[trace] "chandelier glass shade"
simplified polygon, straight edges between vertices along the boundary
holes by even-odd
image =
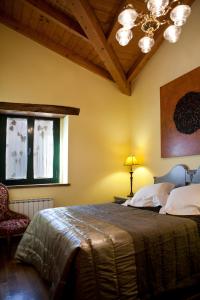
[[[126,11],[122,11],[119,15],[118,18],[118,22],[126,29],[130,29],[134,27],[135,21],[138,15],[139,14],[135,11],[137,10],[132,9],[132,7],[126,7],[128,8],[124,10]]]
[[[143,53],[148,53],[150,51],[154,44],[154,39],[148,36],[144,36],[144,37],[140,39],[138,44],[140,48]]]
[[[132,31],[129,29],[127,29],[123,27],[119,29],[116,34],[116,38],[120,45],[122,46],[126,46],[129,42],[132,39],[133,35]]]
[[[132,4],[128,4],[124,9],[118,16],[118,22],[123,26],[116,32],[116,38],[121,46],[126,46],[130,41],[133,37],[132,29],[135,27],[140,26],[140,29],[144,32],[144,36],[139,40],[138,45],[143,53],[147,53],[150,52],[155,42],[154,39],[154,33],[162,26],[167,24],[168,26],[165,30],[163,35],[165,39],[171,43],[177,42],[180,36],[181,32],[181,28],[186,22],[191,12],[190,6],[182,4],[179,0],[171,0],[171,4],[169,0],[146,0],[148,13],[138,13],[134,8]]]
[[[171,43],[176,43],[179,38],[179,37],[181,33],[181,27],[178,27],[174,25],[170,25],[164,32],[164,38]]]
[[[147,4],[147,7],[150,12],[156,17],[158,17],[162,16],[165,12],[165,10],[169,3],[169,0],[149,0]]]
[[[180,5],[176,6],[171,12],[170,15],[171,20],[173,21],[175,26],[181,26],[185,24],[187,19],[191,12],[191,10],[190,6],[186,5]]]

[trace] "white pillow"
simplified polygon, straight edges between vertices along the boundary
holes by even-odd
[[[169,196],[166,205],[161,209],[159,213],[166,213],[176,215],[200,215],[200,184],[195,184],[191,185],[177,188],[172,191]]]
[[[165,205],[170,192],[175,186],[173,183],[163,182],[165,183],[159,183],[143,187],[139,191],[135,193],[134,197],[131,199],[126,201],[123,205],[125,206],[129,205],[137,207],[150,207],[163,206]]]

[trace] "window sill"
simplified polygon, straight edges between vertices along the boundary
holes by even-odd
[[[29,188],[44,187],[55,187],[66,186],[70,186],[70,183],[49,183],[45,184],[34,184],[18,185],[11,185],[7,186],[8,189],[12,189],[25,188]]]

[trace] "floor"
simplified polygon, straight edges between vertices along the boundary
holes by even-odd
[[[17,263],[15,261],[13,258],[17,245],[18,239],[14,238],[16,239],[12,241],[12,246],[10,256],[8,259],[7,247],[4,239],[0,239],[0,300],[49,300],[48,293],[48,289],[44,282],[40,278],[35,270],[30,266]]]
[[[10,258],[8,257],[7,248],[5,241],[6,240],[0,239],[0,300],[49,300],[48,292],[48,288],[46,284],[42,280],[37,273],[33,267],[23,264],[16,263],[14,259],[13,259],[16,248],[19,241],[18,239],[12,241],[12,246],[10,256]],[[182,293],[178,294],[174,299],[173,295],[162,298],[162,300],[178,300],[182,299],[187,300],[200,300],[200,292],[198,287],[197,292],[193,291],[187,295],[187,292],[184,296]],[[191,294],[197,294],[194,296],[188,296]]]

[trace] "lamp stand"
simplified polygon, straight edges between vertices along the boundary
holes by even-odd
[[[131,169],[130,174],[130,194],[126,196],[129,197],[133,197],[133,195],[134,195],[132,190],[133,180],[133,172]]]

